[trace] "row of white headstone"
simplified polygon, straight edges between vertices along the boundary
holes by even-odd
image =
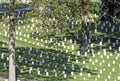
[[[117,57],[116,55],[116,61],[114,60],[113,59],[113,64],[117,63],[116,62],[120,56],[120,55],[119,53]],[[102,63],[100,61],[99,65],[100,63],[100,66],[103,66],[101,65],[105,63],[105,60],[103,58]],[[106,57],[107,56],[108,60],[109,59],[107,55],[106,55],[106,50],[104,48],[103,52]],[[95,62],[91,59],[90,61],[91,61],[93,65],[93,61],[94,63],[96,62],[97,64],[98,60],[96,58]],[[47,76],[49,76],[49,72],[46,70],[45,69],[46,75]],[[64,78],[67,78],[67,75],[66,77],[67,74],[66,75],[64,70],[63,72],[64,76]],[[102,70],[100,70],[100,73],[99,75],[98,73],[98,78],[100,78],[100,75],[101,73],[102,75]],[[75,69],[74,67],[75,67],[72,63],[72,70],[76,70]],[[32,70],[32,66],[29,71],[29,73],[31,73],[33,69]],[[112,68],[112,70],[111,75],[112,73],[113,72],[115,71],[115,68]],[[111,65],[112,64],[108,63],[108,67],[111,67]],[[74,75],[74,73],[75,72],[71,71],[71,75]],[[99,53],[98,51],[98,56],[99,54],[101,58],[101,56],[100,51]],[[40,71],[36,71],[38,72],[38,75],[40,75]],[[83,64],[86,64],[85,60],[84,62],[83,60]],[[64,64],[63,67],[64,65],[64,69],[67,68]],[[57,76],[57,71],[55,74],[56,78]],[[80,76],[82,76],[82,72],[80,72]],[[90,77],[91,75],[89,72],[88,76]],[[89,68],[89,65],[86,65],[87,68]],[[21,70],[21,73],[23,73],[23,70]],[[109,80],[110,78],[110,74],[108,78]],[[95,54],[92,56],[95,57]],[[119,67],[120,69],[120,65],[119,63]],[[101,60],[103,57],[102,55],[102,57]],[[104,70],[105,72],[105,67]],[[112,55],[112,54],[111,53],[111,55]],[[32,59],[31,58],[31,60],[32,60]],[[5,64],[4,65],[5,67]],[[97,71],[97,68],[96,69]],[[81,70],[82,70],[82,69],[81,68]]]

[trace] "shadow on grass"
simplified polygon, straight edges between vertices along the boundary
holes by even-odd
[[[17,3],[15,5],[15,9],[25,8],[29,6],[29,4]],[[0,11],[5,10],[9,10],[9,3],[2,3],[0,6],[1,6]]]
[[[97,45],[94,47],[95,54],[96,53],[101,50],[104,49],[105,49],[110,52],[114,54],[116,50],[117,52],[118,50],[118,48],[120,44],[119,41],[120,41],[120,37],[119,24],[120,26],[119,20],[118,22],[115,18],[114,22],[110,23],[111,22],[102,22],[94,23],[90,22],[91,23],[90,30],[94,31],[92,32],[93,35],[92,36],[91,40],[92,42],[90,44],[92,43]],[[97,33],[94,32],[95,29],[95,23],[97,25]],[[103,47],[102,45],[102,49],[100,49],[100,41],[102,41]],[[112,45],[115,44],[115,46]],[[109,48],[110,46],[111,48],[112,49]],[[93,33],[95,33],[94,35]],[[111,42],[108,42],[109,41]]]
[[[68,78],[72,78],[70,74],[71,74],[71,71],[75,72],[76,73],[80,73],[80,68],[83,68],[83,73],[85,72],[86,73],[91,72],[92,75],[92,70],[84,67],[82,67],[82,65],[74,63],[72,62],[75,62],[75,60],[74,60],[76,55],[72,55],[72,54],[59,51],[58,51],[51,49],[38,49],[25,47],[24,49],[24,47],[20,49],[18,47],[17,50],[19,50],[17,59],[22,59],[18,61],[17,64],[19,64],[19,71],[16,72],[18,72],[18,76],[23,75],[21,76],[25,76],[29,78],[36,78],[34,77],[38,78],[35,76],[38,76],[45,79],[45,80],[50,81],[57,81],[55,80],[60,81],[58,80],[62,81],[60,80],[64,81],[65,79],[63,74],[62,74],[64,70],[65,74],[67,74]],[[22,66],[27,66],[26,70],[29,70],[30,67],[33,67],[34,69],[34,71],[32,71],[32,74],[29,74],[29,72],[23,73],[21,75],[20,71],[20,68],[24,67]],[[45,71],[46,69],[49,73],[50,71],[50,74],[47,78]],[[37,75],[37,71],[38,67],[41,73],[41,75]],[[58,77],[55,77],[54,73],[55,74],[53,71],[54,71],[55,69],[58,75]],[[68,62],[68,59],[69,55],[71,57],[70,60],[72,61]],[[80,57],[79,57],[77,58],[80,60],[84,59]],[[29,64],[26,64],[25,61],[28,61]],[[72,71],[72,69],[73,64],[74,64],[74,68]],[[32,62],[35,62],[35,64],[32,64]],[[84,58],[85,60],[89,58],[85,58]],[[21,56],[21,58],[18,57]],[[65,65],[66,69],[64,67]],[[31,51],[29,50],[32,49]],[[33,74],[33,77],[32,76]]]
[[[31,11],[31,8],[27,10],[25,9],[31,6],[29,4],[17,3],[15,5],[15,11],[14,9],[15,13],[16,18],[17,17],[21,17],[25,16],[25,14],[29,11]],[[3,21],[5,17],[6,19],[9,15],[9,3],[2,3],[0,6],[0,18],[3,18]]]
[[[46,49],[39,49],[31,47],[17,47],[16,50],[16,65],[17,77],[25,78],[29,79],[33,79],[49,81],[68,81],[68,79],[73,79],[73,75],[72,77],[71,72],[72,70],[75,74],[79,74],[80,72],[85,73],[91,73],[91,75],[97,75],[97,71],[95,71],[93,70],[82,66],[81,64],[83,60],[87,62],[88,58],[86,57],[82,57],[78,56],[79,63],[75,63],[75,61],[76,55],[69,53],[61,52],[60,50]],[[2,48],[1,46],[3,43],[4,42],[0,42],[0,47],[1,47],[0,52],[0,56],[3,53],[5,53],[5,57],[4,59],[0,59],[1,69],[1,76],[4,72],[6,77],[7,75],[8,77],[8,60],[5,59],[8,57],[8,49],[6,48]],[[64,78],[63,72],[65,72],[66,75],[67,73],[67,78]],[[49,72],[49,76],[46,76],[46,72]],[[30,74],[29,71],[32,66],[32,69]],[[68,62],[68,58],[70,57],[70,62]],[[40,75],[38,75],[38,70],[40,71]],[[55,72],[57,73],[57,77],[55,77]],[[5,62],[7,66],[4,66],[4,64]],[[6,70],[3,68],[7,67],[7,69]],[[83,68],[83,70],[79,70],[82,68]],[[21,71],[22,69],[23,71],[23,72]]]

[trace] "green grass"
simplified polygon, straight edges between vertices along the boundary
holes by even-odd
[[[5,80],[1,80],[0,78],[0,81],[4,81]]]
[[[71,45],[72,43],[68,42],[71,40],[67,39],[67,40],[65,43],[66,46],[70,46],[70,49],[68,49],[68,53],[65,52],[66,48],[64,48],[61,46],[53,45],[49,42],[47,43],[39,41],[41,40],[41,38],[38,40],[36,40],[31,38],[27,38],[23,36],[25,34],[29,34],[37,30],[35,28],[34,26],[33,30],[30,30],[30,28],[26,28],[24,30],[24,26],[23,24],[22,26],[16,26],[16,31],[20,32],[21,31],[22,33],[23,34],[22,36],[18,35],[15,36],[19,38],[21,37],[24,40],[16,39],[16,52],[17,50],[18,49],[22,50],[21,51],[16,53],[17,61],[17,67],[19,64],[21,65],[19,69],[16,71],[18,71],[18,75],[16,76],[20,77],[36,79],[38,79],[42,80],[42,79],[50,81],[73,81],[74,76],[71,76],[70,73],[71,69],[70,69],[72,64],[75,64],[76,68],[75,73],[75,77],[76,77],[75,81],[83,81],[84,79],[87,81],[92,81],[96,79],[98,75],[100,70],[104,70],[101,76],[102,77],[97,79],[100,81],[104,81],[108,76],[112,70],[112,68],[115,68],[115,72],[112,72],[110,81],[113,81],[118,78],[117,77],[119,74],[119,70],[118,68],[120,59],[116,60],[115,61],[116,54],[114,54],[114,52],[109,50],[108,47],[110,45],[112,45],[106,42],[107,40],[103,43],[103,48],[107,49],[107,54],[108,55],[106,56],[102,53],[104,52],[100,49],[96,49],[95,52],[95,57],[94,57],[89,54],[87,57],[81,54],[80,56],[78,55],[76,50],[79,48],[79,44],[74,44],[75,46],[75,50],[71,50]],[[0,37],[0,41],[4,41],[4,43],[8,42],[8,37],[6,36],[5,38],[4,33],[7,29],[7,26],[4,27],[0,27],[1,33]],[[56,68],[54,68],[54,63],[56,63],[56,62],[60,64],[57,70],[59,74],[57,78],[54,77],[54,73],[51,71]],[[63,67],[61,66],[65,63],[66,66],[67,64],[67,69],[66,71],[68,75],[68,78],[64,79],[63,74],[62,76]],[[39,62],[35,62],[35,58],[37,60],[43,59],[41,58],[47,59],[44,61],[46,61],[45,65],[41,66],[37,65],[39,64]],[[5,60],[8,56],[8,46],[6,43],[6,48],[3,50],[2,48],[1,51],[3,54],[5,51],[6,58],[2,60],[1,58],[1,61],[5,61]],[[67,62],[67,58],[63,59],[64,60],[60,62],[60,58],[63,58],[63,54],[65,54],[66,57],[71,56],[71,63]],[[93,35],[93,39],[94,37],[94,35],[98,37],[98,41],[100,41],[99,36],[104,35],[104,36],[108,34],[101,33],[100,31],[94,34]],[[46,67],[48,69],[49,69],[50,74],[49,78],[48,76],[47,78],[44,71]],[[99,46],[99,42],[96,43],[95,39],[94,38],[92,42],[94,44],[94,48],[98,47]],[[80,68],[79,67],[85,68],[83,72],[83,76],[79,76],[80,70],[79,70]],[[28,70],[31,66],[34,67],[34,71],[30,74],[29,75]],[[8,70],[1,69],[1,74],[5,73],[6,77],[7,76]],[[39,52],[40,50],[44,50],[43,57],[40,57]],[[22,72],[24,73],[20,73],[20,69],[21,69],[26,65],[28,67]],[[92,65],[92,62],[89,62],[90,59],[92,59],[92,61],[98,60],[99,61],[94,64],[96,65]],[[41,73],[41,75],[37,75],[37,71],[36,70],[39,66]],[[51,59],[46,58],[46,56],[45,52],[50,52],[48,56],[49,56],[52,58]],[[30,56],[27,51],[31,48],[29,47],[33,47],[33,51],[32,49]],[[30,60],[32,56],[32,59],[33,58],[35,63],[38,63],[34,65],[31,64],[32,61]],[[53,63],[51,67],[49,68],[47,66],[47,65],[50,61],[51,62]],[[76,63],[75,61],[75,57],[77,56],[79,60],[79,63]],[[26,57],[27,59],[30,64],[25,64],[24,61]],[[86,58],[86,64],[83,65],[82,59],[85,58]],[[104,62],[102,66],[99,65],[102,61],[104,58],[105,64]],[[93,75],[92,74],[89,78],[88,75],[88,74],[91,70]],[[54,54],[57,59],[56,60],[52,60],[53,55],[54,56]],[[63,50],[63,52],[57,51],[54,49],[55,48],[57,48],[59,50]],[[113,59],[116,63],[117,64],[112,64]],[[89,65],[89,69],[86,69],[86,65]],[[107,63],[108,65],[109,62],[111,65],[112,66],[108,67]],[[111,52],[113,53],[111,57],[110,55],[110,51]],[[38,41],[41,44],[37,46]],[[57,39],[56,39],[53,35],[54,40],[59,40]],[[116,47],[115,50],[118,50],[118,47]],[[100,54],[100,55],[97,54],[99,50]],[[102,54],[103,56],[103,58],[99,58],[101,57]],[[17,30],[19,29],[19,27],[21,28],[21,30]],[[61,43],[64,40],[60,40]],[[38,50],[38,52],[35,52],[35,50]],[[21,58],[19,58],[19,55],[21,55]],[[24,41],[25,39],[29,41]],[[52,52],[53,53],[52,57],[51,56]],[[56,54],[58,54],[58,56],[57,58]],[[52,48],[50,47],[53,46],[54,48]],[[106,58],[109,56],[109,59]],[[25,27],[27,27],[27,25],[25,25]],[[44,41],[45,41],[44,37],[43,40]],[[42,43],[43,45],[42,47],[41,45]],[[8,63],[7,59],[6,62]],[[40,27],[39,30],[41,30]],[[25,30],[28,29],[28,31]],[[48,46],[48,48],[45,47]],[[5,68],[3,67],[2,67],[0,68]],[[27,48],[22,48],[25,47]],[[97,71],[96,69],[97,67]],[[108,36],[109,38],[109,35]],[[72,54],[73,53],[75,54]],[[8,65],[7,66],[8,68]]]

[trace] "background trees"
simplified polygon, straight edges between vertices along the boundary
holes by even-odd
[[[112,21],[113,17],[115,17],[119,18],[119,15],[117,14],[120,14],[120,2],[117,0],[102,0],[101,9],[101,20],[104,21]]]
[[[55,35],[60,34],[64,32],[65,33],[70,33],[70,31],[76,27],[81,33],[78,34],[82,34],[80,35],[83,37],[78,39],[83,39],[83,40],[79,40],[79,44],[80,42],[81,41],[81,46],[80,48],[82,52],[83,50],[83,54],[86,50],[87,52],[87,14],[89,9],[88,8],[89,3],[90,5],[90,1],[84,0],[80,1],[82,0],[63,0],[65,1],[59,0],[54,0],[56,1],[50,0],[33,0],[33,1],[32,5],[34,10],[33,11],[32,15],[34,14],[34,17],[37,17],[40,21],[37,26],[44,26],[42,27],[46,28],[45,31],[48,31],[46,29],[48,29],[51,31],[51,34],[54,33],[53,35]],[[34,13],[34,12],[38,12],[36,13]],[[82,23],[81,25],[79,24]],[[27,14],[29,15],[31,15],[29,14]],[[50,32],[49,33],[50,35]]]

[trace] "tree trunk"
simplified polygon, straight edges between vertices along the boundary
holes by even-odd
[[[83,53],[87,52],[87,3],[83,0],[82,1],[82,30],[81,28],[82,33],[81,46],[81,52]]]
[[[82,33],[81,46],[81,52],[83,53],[87,52],[87,26],[86,23],[87,25],[86,19],[87,21],[87,15],[82,15]]]
[[[15,18],[14,13],[14,5],[15,1],[14,0],[10,0],[10,4],[8,5],[10,5],[9,16],[9,81],[16,81],[16,74],[15,61],[15,31],[14,22]]]

